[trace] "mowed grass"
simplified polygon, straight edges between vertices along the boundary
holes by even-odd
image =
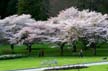
[[[73,64],[83,63],[94,62],[103,61],[102,58],[104,57],[108,57],[108,49],[106,45],[102,46],[99,48],[97,48],[97,56],[93,56],[93,51],[94,50],[90,49],[86,51],[84,51],[84,57],[82,58],[79,57],[79,52],[80,48],[79,47],[76,53],[74,53],[72,52],[72,48],[64,48],[64,56],[60,56],[60,49],[58,48],[49,48],[53,46],[52,44],[36,44],[32,47],[33,49],[31,54],[30,54],[31,55],[26,57],[14,59],[4,60],[0,60],[0,71],[11,70],[23,69],[28,68],[38,68],[48,66],[46,65],[42,65],[40,64],[46,60],[49,61],[54,61],[52,60],[56,59],[58,63],[58,66],[62,65]],[[25,46],[15,46],[15,49],[14,50],[16,54],[27,54],[27,55],[29,54]],[[10,45],[0,45],[0,53],[1,55],[6,54],[11,54],[11,50],[9,46]],[[44,49],[45,55],[44,57],[38,57],[39,53],[39,51],[42,49]],[[92,68],[91,66],[90,68]]]
[[[25,58],[14,59],[6,60],[1,60],[0,63],[0,71],[7,70],[13,70],[20,69],[31,68],[35,68],[39,67],[37,68],[42,67],[44,66],[41,66],[41,62],[45,60],[51,60],[56,59],[58,62],[59,67],[61,65],[74,64],[83,63],[94,62],[101,61],[101,57],[86,57],[82,58],[76,57],[39,57],[41,58],[37,57],[29,57]]]

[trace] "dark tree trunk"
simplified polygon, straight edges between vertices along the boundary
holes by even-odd
[[[92,43],[91,46],[93,49],[93,54],[96,55],[97,53],[96,48],[96,44],[94,43]]]
[[[64,47],[66,43],[66,42],[62,43],[61,43],[60,47],[61,51],[60,55],[63,56],[64,54]]]
[[[76,45],[74,45],[73,48],[73,52],[76,52],[77,50]]]
[[[14,44],[9,45],[11,46],[12,53],[14,53]]]
[[[28,45],[28,50],[30,54],[32,50],[32,45]]]
[[[97,52],[96,49],[96,45],[94,48],[94,54],[96,57]]]
[[[26,44],[27,48],[26,48],[30,54],[32,51],[32,44]]]
[[[73,48],[72,52],[77,52],[76,41],[74,41],[72,42]]]
[[[81,40],[81,41],[84,46],[84,47],[85,52],[88,48],[86,45],[89,43],[86,39],[86,38],[83,37],[79,39]]]
[[[88,44],[86,40],[84,41],[83,42],[85,52],[88,48],[86,45]]]
[[[42,57],[45,55],[44,50],[45,49],[41,49],[39,52],[39,57],[43,56]]]

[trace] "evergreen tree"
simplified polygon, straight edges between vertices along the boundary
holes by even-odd
[[[18,0],[10,0],[8,3],[6,10],[7,11],[7,15],[12,15],[17,13],[17,6]]]
[[[37,20],[46,20],[48,17],[48,5],[47,7],[48,3],[45,3],[48,1],[44,0],[19,0],[18,3],[18,14],[31,14],[33,18],[35,18]]]
[[[3,17],[7,16],[7,12],[6,9],[7,5],[10,0],[0,0],[0,14],[1,18],[5,18]]]

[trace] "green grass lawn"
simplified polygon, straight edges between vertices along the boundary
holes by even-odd
[[[92,51],[94,50],[90,49],[86,51],[84,51],[84,57],[82,58],[80,58],[78,54],[80,52],[72,53],[72,49],[70,48],[65,48],[64,51],[64,56],[60,56],[60,49],[58,48],[49,48],[53,45],[52,44],[48,45],[50,44],[36,44],[38,45],[33,45],[33,49],[34,49],[31,54],[31,55],[26,57],[14,59],[4,60],[0,60],[0,71],[9,70],[23,69],[28,68],[35,68],[44,67],[48,65],[42,65],[40,64],[46,60],[50,60],[49,61],[56,59],[58,63],[58,65],[64,65],[71,64],[82,63],[95,62],[102,61],[103,56],[104,57],[108,57],[108,48],[105,48],[108,46],[104,45],[105,47],[101,46],[103,47],[97,49],[97,56],[93,56],[93,52]],[[3,54],[11,54],[11,49],[10,51],[9,45],[0,45],[0,52],[1,56]],[[16,46],[14,51],[15,51],[16,54],[28,54],[28,51],[27,51],[25,46]],[[43,57],[38,57],[39,50],[42,48],[44,48],[45,52],[45,56]],[[95,70],[91,70],[94,69],[98,68],[94,66],[92,66],[94,67],[86,68],[89,70],[84,69],[84,70],[82,69],[81,71],[97,71]],[[72,71],[78,71],[76,70],[69,70]],[[102,67],[104,67],[103,65]],[[104,69],[103,71],[105,71]]]
[[[103,57],[86,57],[82,58],[76,57],[39,57],[41,58],[37,57],[29,57],[25,58],[14,59],[6,60],[1,60],[0,63],[0,71],[3,70],[1,71],[6,70],[14,70],[19,69],[30,68],[43,67],[42,65],[41,67],[41,62],[45,60],[51,60],[56,59],[58,61],[58,65],[65,65],[70,64],[83,63],[94,62],[101,61],[101,58]]]

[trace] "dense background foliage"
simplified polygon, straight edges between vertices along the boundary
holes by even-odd
[[[26,13],[27,14],[29,13],[30,14],[37,20],[45,20],[47,19],[49,14],[48,14],[49,12],[47,11],[51,9],[49,5],[49,0],[0,0],[0,14],[1,18],[3,18],[10,15],[17,14],[17,13],[20,14]],[[75,6],[79,8],[80,10],[84,9],[88,9],[98,11],[104,13],[108,13],[108,8],[107,10],[108,4],[108,0],[72,0],[73,4],[73,6]]]
[[[48,18],[47,13],[47,7],[46,3],[47,5],[46,0],[19,0],[18,5],[18,14],[24,14],[22,13],[26,14],[30,14],[37,20],[46,20],[47,16]]]

